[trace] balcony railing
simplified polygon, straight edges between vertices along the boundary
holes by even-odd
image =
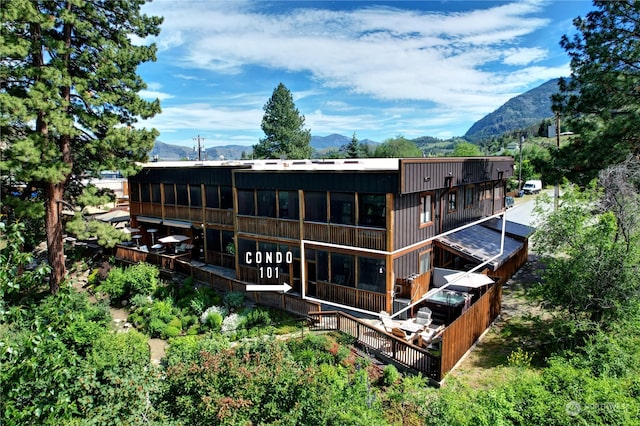
[[[386,230],[382,229],[360,227],[344,225],[329,224],[309,222],[304,222],[304,239],[335,244],[378,250],[386,250]]]
[[[268,236],[292,239],[299,239],[299,221],[264,217],[238,216],[238,231],[246,233]]]
[[[386,310],[386,296],[385,294],[338,285],[325,282],[316,282],[316,298],[344,305],[355,307],[373,312],[378,312]]]

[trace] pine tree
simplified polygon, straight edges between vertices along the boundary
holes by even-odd
[[[149,118],[160,111],[159,101],[147,102],[137,94],[147,86],[135,72],[140,63],[155,60],[156,45],[135,45],[131,36],[142,38],[158,34],[162,18],[146,16],[139,11],[145,0],[116,1],[104,0],[28,0],[2,2],[2,31],[0,37],[0,127],[4,148],[2,169],[12,171],[16,180],[36,189],[41,193],[49,264],[51,268],[50,291],[56,293],[66,274],[64,260],[62,208],[72,202],[69,189],[86,177],[97,177],[102,170],[120,170],[125,176],[135,171],[135,161],[145,161],[157,135],[157,131],[133,127],[137,120]],[[76,192],[77,198],[94,199],[96,194]]]
[[[265,112],[263,117],[261,127],[266,136],[254,147],[254,154],[256,158],[281,158],[298,159],[311,158],[312,152],[310,130],[304,130],[305,117],[299,113],[294,103],[291,93],[281,82],[263,108]]]
[[[359,142],[356,136],[356,134],[354,131],[352,138],[350,142],[347,146],[346,153],[347,158],[359,158],[361,154],[361,150]]]
[[[623,161],[629,153],[640,154],[640,100],[638,89],[640,83],[640,3],[633,1],[594,1],[595,9],[582,18],[575,18],[574,25],[578,31],[572,38],[564,36],[560,42],[571,58],[571,78],[560,82],[561,95],[554,97],[554,108],[579,136],[575,137],[570,145],[561,148],[554,163],[558,169],[567,171],[568,177],[573,181],[585,183],[594,178],[602,168]]]

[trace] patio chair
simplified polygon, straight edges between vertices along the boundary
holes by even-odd
[[[408,334],[403,330],[398,327],[394,327],[392,330],[392,334],[397,337],[401,338],[406,341],[411,343],[418,337],[419,333],[417,332],[409,334]]]
[[[380,318],[383,327],[386,332],[391,333],[394,327],[396,327],[396,326],[391,318],[387,313],[383,311],[383,312],[380,313]]]
[[[417,315],[415,320],[416,324],[418,324],[423,325],[426,329],[432,322],[432,317],[431,319],[432,311],[428,308],[422,308],[418,310]]]

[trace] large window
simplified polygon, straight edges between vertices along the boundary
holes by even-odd
[[[164,195],[165,199],[164,204],[167,205],[175,205],[175,189],[173,184],[164,184]]]
[[[220,189],[220,208],[223,209],[233,209],[233,199],[232,190],[230,186],[221,186]]]
[[[185,184],[177,184],[176,187],[176,193],[177,205],[185,206],[189,206],[188,198],[187,185]]]
[[[201,186],[197,184],[189,185],[190,189],[190,206],[193,207],[202,207],[202,195]]]
[[[470,185],[465,187],[465,193],[464,204],[465,208],[468,208],[473,206],[474,202],[475,192],[475,187],[472,185]]]
[[[381,259],[368,258],[364,257],[359,257],[358,261],[359,267],[358,288],[369,291],[373,291],[383,293],[386,291],[385,284],[385,276],[384,261]]]
[[[432,224],[433,218],[432,193],[424,193],[420,195],[420,226]]]
[[[149,184],[145,183],[142,183],[140,187],[140,192],[141,202],[150,202],[150,191]]]
[[[325,192],[306,192],[304,196],[305,202],[305,220],[309,221],[318,222],[327,222],[327,200]]]
[[[155,184],[151,184],[151,202],[153,203],[157,203],[157,204],[161,203],[161,193],[160,184],[158,183],[153,183]]]
[[[331,193],[330,195],[331,223],[350,225],[355,225],[355,195],[352,193]]]
[[[457,207],[457,190],[453,190],[447,193],[447,200],[448,212],[452,212],[456,211]]]
[[[329,281],[329,275],[328,273],[329,269],[329,265],[328,258],[329,260],[328,252],[321,250],[317,250],[316,264],[317,276],[317,281]]]
[[[286,219],[299,219],[299,212],[298,191],[279,191],[278,194],[279,214],[279,218]]]
[[[331,253],[331,282],[341,285],[352,287],[354,287],[354,257],[355,256],[335,253]]]
[[[255,215],[255,211],[254,190],[237,190],[238,198],[238,214],[243,215],[248,215],[252,216]]]
[[[358,225],[362,226],[384,228],[386,227],[386,221],[385,217],[386,213],[385,202],[385,195],[365,194],[358,194],[358,208],[359,212],[358,217]]]
[[[140,197],[139,186],[137,183],[132,183],[134,184],[130,185],[130,197],[131,201],[140,201]]]
[[[218,253],[222,252],[221,237],[221,232],[218,230],[207,228],[206,231],[207,251],[219,252]]]
[[[213,208],[219,208],[219,204],[218,187],[216,186],[206,186],[205,188],[206,200],[206,207]]]
[[[258,209],[258,216],[276,218],[276,194],[274,190],[258,190],[257,193],[258,201],[257,205]]]

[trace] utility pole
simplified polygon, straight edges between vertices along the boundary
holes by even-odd
[[[203,144],[204,140],[204,137],[200,137],[200,135],[197,135],[199,136],[193,138],[194,141],[197,141],[197,149],[198,161],[201,161],[201,153],[203,148],[204,148]],[[196,149],[195,145],[194,147],[194,151]],[[201,143],[202,141],[202,145]]]
[[[518,170],[519,174],[518,185],[518,191],[520,191],[522,186],[522,154],[523,144],[525,139],[525,135],[520,135],[519,142],[519,165]]]
[[[556,180],[556,184],[554,190],[554,211],[556,211],[558,207],[559,201],[559,170],[556,170],[557,175]],[[559,153],[560,145],[560,116],[558,112],[556,114],[556,143],[557,153]],[[557,155],[556,156],[556,162],[557,160]]]

